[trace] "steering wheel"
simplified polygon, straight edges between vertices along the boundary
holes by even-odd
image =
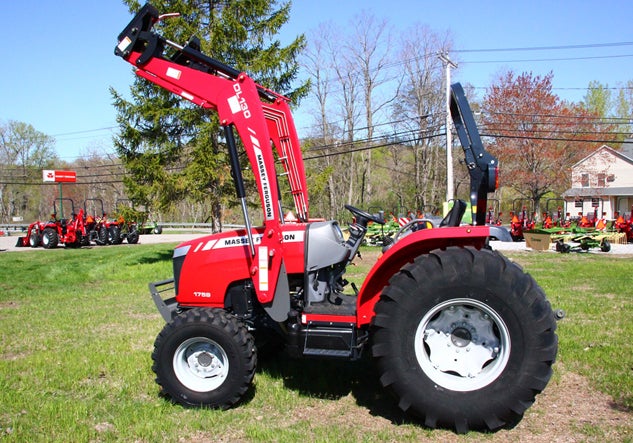
[[[370,214],[367,212],[346,204],[344,207],[360,219],[365,219],[383,225],[385,224],[385,220],[375,215]],[[362,225],[362,223],[359,219],[359,221]]]

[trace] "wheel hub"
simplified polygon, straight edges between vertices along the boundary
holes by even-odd
[[[470,299],[453,299],[430,310],[421,322],[416,335],[416,354],[420,364],[429,377],[441,386],[460,391],[476,389],[489,383],[501,373],[509,355],[509,337],[507,329],[498,315],[489,307],[483,303]]]
[[[228,358],[224,350],[215,342],[209,339],[202,337],[196,337],[185,341],[179,346],[174,355],[173,365],[175,374],[178,378],[186,387],[195,391],[204,392],[215,389],[221,385],[228,375],[229,369]]]
[[[462,348],[467,346],[471,342],[472,338],[470,331],[465,328],[459,327],[452,332],[451,337],[451,342],[456,346]]]
[[[187,359],[187,362],[192,372],[196,375],[203,378],[213,377],[221,374],[223,365],[221,360],[216,357],[209,352],[205,351],[193,352]]]

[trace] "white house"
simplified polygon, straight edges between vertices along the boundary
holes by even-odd
[[[633,204],[633,144],[625,143],[620,150],[615,150],[604,144],[591,154],[572,166],[572,187],[566,191],[562,195],[566,202],[566,211],[575,217],[580,211],[585,215],[593,216],[595,210],[599,216],[604,212],[607,218],[612,219],[616,211],[628,218]]]

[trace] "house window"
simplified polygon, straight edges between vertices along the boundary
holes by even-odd
[[[578,208],[582,208],[583,206],[583,199],[576,199],[574,203],[574,207]]]
[[[599,173],[597,176],[597,186],[600,187],[605,187],[606,183],[606,174],[602,173]]]
[[[584,187],[589,187],[589,174],[587,173],[583,173],[581,176],[581,186]]]

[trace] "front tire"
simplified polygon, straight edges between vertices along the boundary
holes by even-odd
[[[549,381],[557,351],[556,320],[543,292],[531,277],[501,255],[492,251],[467,248],[450,248],[419,257],[393,277],[376,306],[372,351],[379,369],[382,384],[392,391],[399,401],[400,408],[422,418],[426,426],[451,428],[462,434],[471,430],[494,430],[515,425]]]
[[[223,310],[194,308],[181,313],[165,326],[157,338],[152,356],[154,363],[152,368],[157,376],[156,381],[161,387],[163,393],[177,403],[187,406],[202,406],[221,409],[227,409],[239,401],[251,385],[256,366],[256,351],[253,338],[243,323]]]
[[[39,230],[34,230],[31,234],[29,238],[29,245],[31,248],[35,248],[39,246],[41,242],[42,239],[40,235]]]

